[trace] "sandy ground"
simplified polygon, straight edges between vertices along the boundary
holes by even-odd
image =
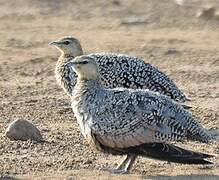
[[[160,68],[163,72],[167,73],[192,100],[189,104],[193,106],[192,110],[206,128],[219,127],[219,25],[219,21],[214,19],[199,19],[195,17],[196,12],[203,6],[214,1],[203,1],[199,3],[194,3],[189,7],[176,6],[171,0],[128,0],[124,1],[118,0],[87,1],[83,0],[28,0],[24,1],[20,0],[0,0],[0,100],[0,178],[16,176],[20,178],[33,179],[125,179],[170,179],[174,177],[185,179],[189,176],[193,179],[219,179],[219,170],[218,166],[212,168],[200,166],[181,165],[152,160],[145,158],[138,158],[130,175],[114,176],[98,170],[102,167],[115,166],[122,158],[103,154],[92,151],[81,136],[73,114],[69,106],[69,98],[56,83],[54,76],[54,68],[59,54],[56,49],[48,46],[48,42],[67,35],[71,35],[80,39],[86,53],[97,52],[120,52],[144,58],[148,62]],[[47,143],[41,144],[33,142],[13,142],[3,136],[8,123],[17,118],[32,120],[40,129]],[[180,146],[213,154],[219,154],[218,144],[207,145],[198,143],[187,143]]]

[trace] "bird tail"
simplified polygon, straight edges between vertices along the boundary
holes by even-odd
[[[131,152],[138,155],[150,157],[156,159],[161,160],[178,163],[187,164],[214,164],[211,162],[204,159],[206,158],[211,158],[215,156],[207,154],[204,153],[196,152],[184,149],[170,144],[158,143],[150,143],[148,144],[143,144],[137,147],[130,149],[130,150],[134,152]]]

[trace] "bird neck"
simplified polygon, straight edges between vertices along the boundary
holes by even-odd
[[[81,46],[77,45],[79,46],[75,48],[73,48],[69,51],[67,51],[67,52],[60,49],[59,50],[61,51],[61,55],[58,60],[56,64],[55,72],[55,76],[58,83],[64,90],[68,95],[71,95],[76,82],[76,78],[74,77],[69,78],[69,76],[74,76],[70,73],[72,72],[70,68],[72,67],[67,67],[66,63],[78,56],[83,55],[83,51]]]
[[[60,76],[62,76],[65,68],[66,68],[66,66],[67,62],[68,62],[74,58],[74,57],[69,56],[65,56],[61,55],[58,60],[56,64],[55,73],[59,75]]]
[[[69,60],[76,57],[76,56],[70,53],[66,53],[62,52],[60,56],[58,61],[60,62],[61,61],[64,63],[68,62]]]
[[[77,81],[76,85],[74,89],[72,98],[77,99],[84,95],[89,94],[97,94],[95,93],[98,89],[102,88],[102,86],[99,80],[100,79],[92,79],[78,78]]]
[[[58,83],[64,90],[68,95],[71,95],[75,84],[76,82],[76,78],[74,79],[74,77],[69,78],[69,76],[74,76],[70,73],[72,72],[70,68],[65,64],[74,58],[74,57],[69,56],[65,56],[61,55],[58,60],[56,64],[55,71],[55,76]],[[74,80],[74,82],[72,81]]]
[[[90,89],[90,86],[92,90],[93,89],[97,87],[97,88],[101,87],[101,83],[100,82],[99,77],[98,77],[94,79],[90,79],[78,77],[77,82],[76,86],[77,85],[79,85],[81,87],[86,86],[84,87],[89,87]]]

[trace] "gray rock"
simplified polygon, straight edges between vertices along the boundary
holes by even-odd
[[[218,13],[215,7],[211,6],[207,6],[203,8],[196,13],[196,17],[206,19],[206,20],[213,19],[217,19],[217,13]]]
[[[186,1],[184,0],[175,0],[175,2],[176,4],[181,6],[185,5]]]
[[[20,140],[25,141],[29,139],[39,142],[42,142],[43,140],[42,135],[41,135],[39,130],[29,121],[21,119],[18,119],[9,124],[8,128],[6,130],[6,134],[5,132],[6,137],[7,137],[11,140]]]
[[[149,17],[129,17],[124,19],[121,21],[122,26],[123,25],[137,25],[149,23],[149,19],[150,21]]]

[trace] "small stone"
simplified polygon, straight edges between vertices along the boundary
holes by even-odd
[[[178,54],[180,52],[178,50],[174,49],[168,49],[165,53],[166,55],[173,54]]]
[[[145,24],[149,22],[149,18],[147,17],[128,17],[130,18],[126,18],[121,21],[121,24],[124,25],[136,25]]]
[[[121,5],[120,1],[116,0],[113,0],[112,3],[113,4],[118,6]]]
[[[213,19],[215,16],[216,11],[215,7],[211,6],[207,6],[203,8],[196,13],[196,17],[206,19]]]
[[[216,11],[214,14],[216,20],[219,20],[219,11]]]
[[[82,164],[92,164],[93,162],[91,160],[87,160]]]
[[[66,179],[71,180],[75,180],[78,179],[74,176],[71,175]]]
[[[29,139],[39,142],[42,142],[43,140],[43,139],[41,135],[39,130],[29,121],[21,119],[17,120],[16,120],[11,123],[6,130],[6,131],[5,135],[11,140],[18,140],[27,141]]]
[[[175,2],[176,4],[181,6],[185,5],[186,1],[184,0],[175,0]]]

